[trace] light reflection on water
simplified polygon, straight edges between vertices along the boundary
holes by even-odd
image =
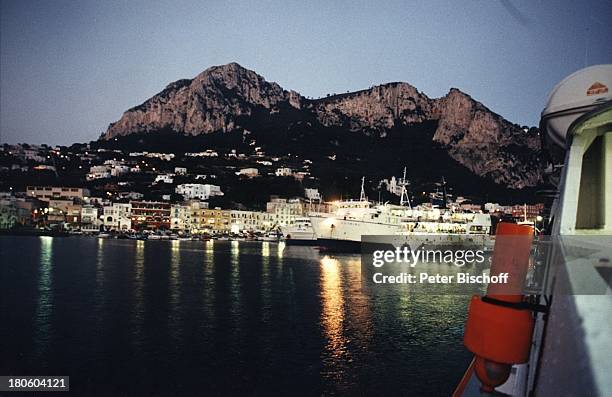
[[[34,338],[36,345],[36,354],[39,360],[46,360],[46,351],[48,347],[48,342],[51,335],[51,318],[53,307],[53,277],[52,273],[53,261],[53,238],[46,236],[39,237],[40,245],[40,253],[38,283],[38,298],[35,316],[36,332]]]
[[[283,254],[286,244],[284,241],[282,241],[277,244],[277,254],[278,258],[283,258]]]
[[[7,304],[33,299],[31,333],[0,326],[0,339],[15,335],[20,339],[15,346],[32,346],[33,354],[9,347],[0,363],[0,372],[9,370],[2,363],[12,362],[35,373],[51,373],[62,367],[75,379],[96,379],[98,373],[107,375],[111,364],[114,385],[146,384],[151,379],[166,380],[144,388],[146,394],[192,394],[206,390],[214,394],[289,394],[299,391],[315,394],[405,394],[449,394],[470,359],[460,344],[468,297],[419,295],[402,285],[379,287],[362,285],[359,255],[324,256],[312,247],[297,247],[268,242],[188,241],[135,241],[76,238],[62,239],[43,238],[12,240],[0,239],[0,246],[8,257],[18,258],[20,250],[40,249],[40,256],[12,270],[23,279],[30,277],[25,270],[31,265],[37,268],[37,289],[34,294],[26,294]],[[64,253],[82,249],[78,271],[59,271],[67,265],[57,261]],[[112,394],[122,387],[100,384],[99,393]],[[70,314],[70,323],[51,313],[81,310]],[[0,288],[7,288],[6,280],[0,280]],[[437,378],[437,382],[424,382],[425,378]],[[98,360],[102,351],[107,361]]]
[[[95,241],[97,242],[96,265],[96,290],[98,293],[102,290],[104,281],[103,277],[104,277],[104,262],[105,257],[104,246],[105,239],[97,238]]]
[[[202,259],[204,272],[202,279],[202,293],[206,310],[206,317],[205,319],[206,323],[203,327],[208,327],[211,322],[215,320],[215,311],[213,310],[215,303],[215,284],[214,279],[215,271],[214,244],[214,240],[207,240],[205,244],[203,260]]]
[[[261,245],[261,254],[264,258],[268,258],[270,255],[270,243],[266,241],[263,241]]]
[[[320,259],[321,277],[321,297],[322,301],[321,322],[326,342],[325,349],[322,355],[323,367],[322,374],[323,378],[328,380],[335,390],[342,394],[349,394],[358,392],[359,377],[354,370],[354,363],[359,361],[368,350],[373,333],[373,327],[368,297],[362,292],[361,283],[361,265],[359,259],[345,256],[333,258],[327,255]]]
[[[231,295],[230,304],[230,311],[232,318],[233,324],[232,326],[234,331],[237,327],[238,329],[237,323],[241,316],[242,309],[240,299],[241,301],[241,295],[240,264],[239,260],[240,250],[238,241],[230,241],[230,266],[231,270],[230,275],[230,291]]]
[[[344,310],[344,300],[342,282],[340,275],[340,265],[337,259],[332,259],[326,256],[320,260],[321,272],[321,289],[322,307],[321,320],[327,342],[326,347],[331,357],[335,359],[339,359],[346,353],[345,344],[345,338],[343,334]]]
[[[134,304],[133,315],[133,323],[135,338],[138,343],[142,334],[142,330],[144,319],[145,308],[144,291],[144,285],[145,281],[144,278],[145,256],[145,242],[141,240],[136,240],[136,247],[134,259],[134,277],[133,284],[134,282],[133,295]]]
[[[176,344],[180,341],[181,329],[180,325],[181,319],[181,284],[180,280],[181,264],[181,241],[177,240],[171,240],[171,247],[170,269],[169,278],[169,329],[175,344]]]
[[[210,239],[212,240],[207,240],[205,243],[205,253],[208,255],[212,254],[214,251],[214,240]]]

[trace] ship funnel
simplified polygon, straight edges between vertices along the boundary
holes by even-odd
[[[571,137],[567,136],[570,125],[580,116],[598,107],[604,103],[612,101],[612,64],[590,66],[570,75],[556,85],[549,95],[547,103],[541,115],[540,127],[545,139],[562,148],[567,148]]]

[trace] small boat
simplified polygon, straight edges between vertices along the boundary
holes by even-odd
[[[292,225],[281,227],[282,233],[287,245],[317,245],[317,237],[309,217],[297,217]]]
[[[272,231],[259,238],[261,241],[272,242],[277,242],[281,240],[282,236],[282,234],[280,232],[276,231]]]

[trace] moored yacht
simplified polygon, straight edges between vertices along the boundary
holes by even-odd
[[[312,226],[311,221],[309,217],[297,217],[293,224],[281,227],[281,231],[287,245],[317,245],[317,237]]]
[[[371,202],[367,200],[364,188],[364,178],[362,178],[360,200],[347,200],[334,202],[332,213],[311,213],[309,216],[320,247],[328,249],[349,250],[359,250],[362,235],[389,235],[400,231],[400,219],[392,215],[388,210],[391,206],[387,205],[379,206],[373,206]]]

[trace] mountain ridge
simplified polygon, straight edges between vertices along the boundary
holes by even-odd
[[[314,130],[322,131],[320,135],[311,137],[297,144],[307,144],[314,139],[325,139],[326,130],[341,129],[351,133],[358,133],[377,138],[376,144],[385,145],[385,139],[392,131],[400,129],[409,130],[415,126],[436,124],[430,143],[444,148],[450,157],[480,177],[489,178],[498,184],[517,189],[536,186],[543,182],[542,151],[537,128],[528,129],[510,122],[457,88],[451,88],[445,96],[432,99],[409,83],[393,82],[378,85],[362,90],[314,99],[309,99],[292,90],[287,90],[274,82],[269,82],[257,73],[234,63],[209,67],[192,79],[181,79],[169,84],[160,92],[139,105],[127,110],[117,122],[111,124],[101,138],[105,140],[132,134],[147,134],[162,130],[169,130],[188,135],[196,135],[244,130],[255,133],[266,128],[289,131],[301,123],[309,124]],[[407,133],[404,139],[412,139]]]

